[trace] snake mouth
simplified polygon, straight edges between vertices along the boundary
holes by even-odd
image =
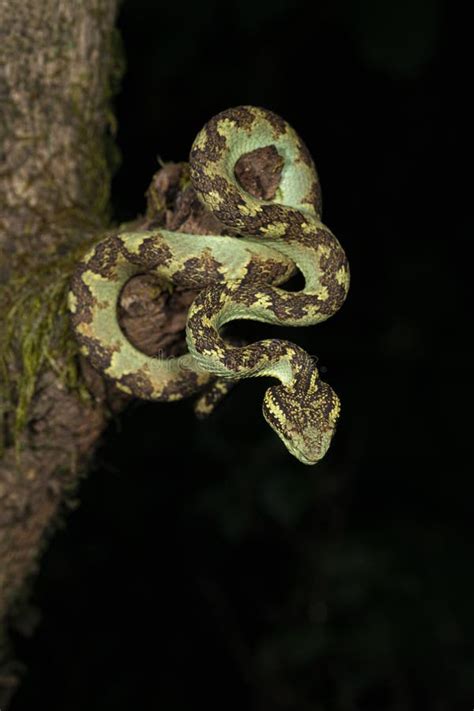
[[[321,457],[310,459],[300,452],[299,451],[296,455],[297,459],[302,463],[306,465],[314,465],[318,463],[319,460],[320,462]]]
[[[264,407],[263,412],[264,418],[285,446],[289,453],[292,455],[302,463],[308,465],[313,465],[318,461],[319,457],[310,457],[304,450],[297,446],[293,439],[280,430],[276,423]]]
[[[324,458],[329,448],[331,441],[333,432],[314,434],[305,441],[303,438],[298,441],[293,438],[286,437],[281,433],[276,430],[283,442],[290,453],[302,463],[306,465],[315,465]]]
[[[320,450],[317,455],[309,455],[302,450],[297,447],[293,446],[289,447],[287,443],[287,447],[291,454],[292,454],[302,463],[306,465],[314,465],[318,463],[324,456],[327,450],[327,447]]]
[[[293,440],[287,437],[280,431],[274,425],[264,414],[265,419],[275,432],[283,443],[290,454],[303,464],[311,466],[317,464],[324,456],[329,448],[330,440],[327,442],[322,442],[320,446],[315,451],[314,447],[311,452],[306,449],[302,448]]]

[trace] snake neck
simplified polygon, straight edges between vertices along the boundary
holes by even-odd
[[[274,377],[286,386],[302,392],[310,388],[314,380],[318,376],[313,358],[302,349],[291,342],[279,339],[267,339],[240,347],[229,344],[221,337],[219,320],[217,316],[209,318],[205,311],[193,305],[187,326],[187,341],[188,349],[199,368],[220,377],[236,379],[267,376]]]

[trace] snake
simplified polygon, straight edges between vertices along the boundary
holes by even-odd
[[[230,234],[198,235],[158,228],[110,234],[93,245],[79,260],[71,280],[68,302],[72,324],[81,352],[100,373],[113,381],[121,391],[144,400],[174,401],[200,393],[196,406],[197,414],[207,415],[237,380],[267,376],[277,380],[265,391],[262,408],[264,418],[292,455],[304,464],[312,465],[321,460],[329,448],[340,413],[340,400],[330,385],[321,380],[315,358],[290,341],[273,337],[237,346],[224,336],[225,325],[236,320],[249,320],[282,326],[313,326],[336,314],[347,296],[350,277],[347,257],[336,236],[321,222],[321,191],[319,177],[308,149],[294,129],[276,113],[256,106],[240,106],[225,110],[210,119],[194,139],[189,158],[191,183],[202,205],[214,215]],[[129,341],[120,326],[117,309],[122,290],[131,277],[149,272],[173,288],[194,289],[197,293],[188,311],[186,325],[186,352],[178,357],[163,358],[145,355]],[[277,153],[282,166],[279,185],[271,199],[258,198],[243,188],[234,170],[239,158],[269,147]],[[298,292],[283,288],[296,269],[303,275],[304,285]]]

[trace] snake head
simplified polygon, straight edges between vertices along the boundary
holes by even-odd
[[[271,387],[266,391],[263,403],[263,413],[266,420],[275,431],[288,449],[300,462],[309,465],[313,465],[323,458],[329,447],[340,411],[340,400],[328,384],[318,380],[311,391],[302,392],[293,387],[285,385],[276,385]]]

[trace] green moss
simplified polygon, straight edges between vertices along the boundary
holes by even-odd
[[[64,256],[45,265],[20,274],[14,274],[7,284],[0,287],[0,414],[2,425],[0,429],[0,448],[4,447],[6,442],[18,443],[18,436],[25,426],[39,374],[46,368],[52,369],[67,388],[76,390],[81,397],[88,397],[86,389],[81,381],[78,362],[78,346],[70,326],[67,299],[70,277],[79,258],[89,246],[90,242]]]
[[[76,390],[80,396],[87,397],[87,391],[81,381],[78,360],[78,347],[70,326],[67,302],[69,280],[79,259],[92,242],[103,237],[105,226],[110,223],[110,186],[111,176],[118,166],[121,157],[115,145],[116,123],[112,108],[112,99],[117,93],[125,65],[123,49],[119,32],[115,29],[111,32],[104,68],[106,75],[101,107],[105,121],[99,123],[95,114],[89,111],[91,74],[97,70],[95,64],[71,86],[66,104],[68,115],[65,120],[74,127],[76,136],[76,159],[83,192],[79,202],[65,206],[62,200],[55,201],[58,189],[56,176],[45,171],[42,176],[43,188],[52,198],[43,217],[42,230],[46,224],[54,242],[57,256],[44,255],[46,265],[31,267],[35,255],[26,255],[7,284],[0,286],[0,456],[5,446],[13,443],[18,447],[19,435],[27,423],[30,406],[40,373],[47,368],[53,370],[67,388]],[[96,235],[86,241],[83,235]]]

